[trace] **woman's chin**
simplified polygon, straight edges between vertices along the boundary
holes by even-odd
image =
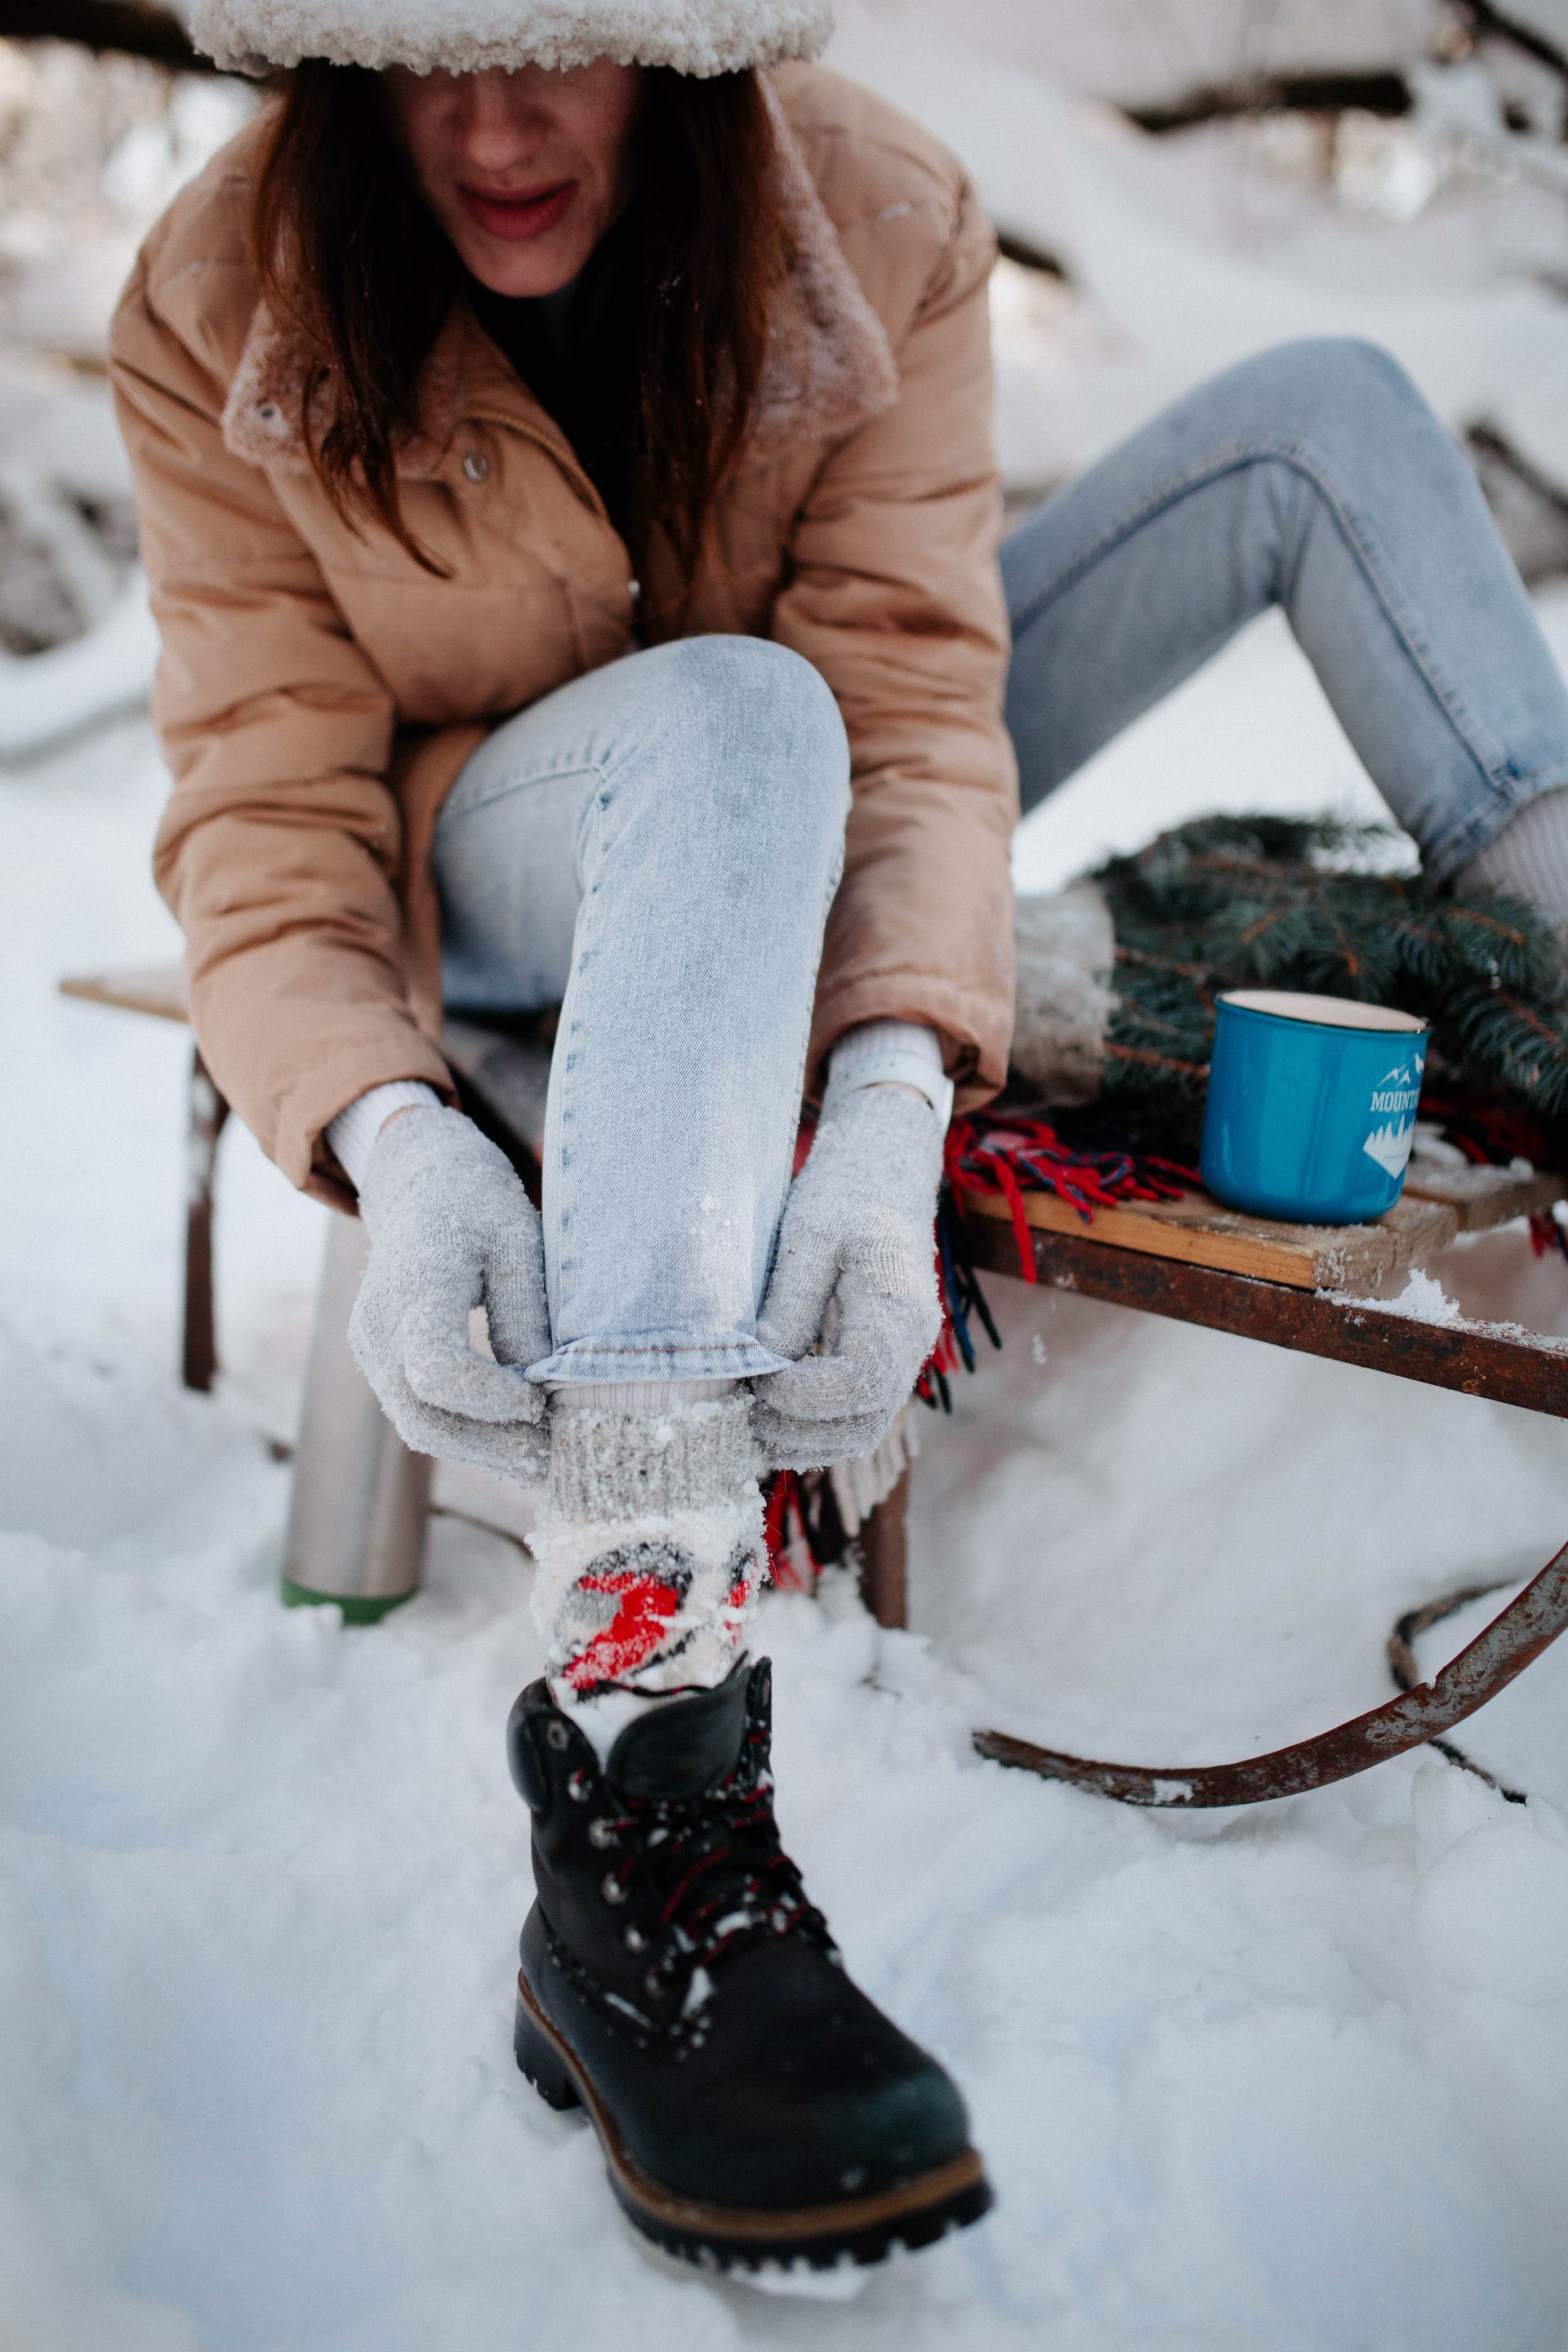
[[[460,258],[471,276],[494,295],[511,299],[534,299],[559,291],[577,277],[592,252],[594,238],[584,235],[570,215],[544,236],[521,243],[467,226],[461,237],[455,238]]]

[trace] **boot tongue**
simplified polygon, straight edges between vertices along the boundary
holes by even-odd
[[[692,1798],[720,1783],[736,1764],[746,1727],[748,1697],[753,1669],[742,1659],[721,1685],[686,1696],[658,1702],[617,1737],[605,1768],[605,1780],[625,1798],[644,1802]]]

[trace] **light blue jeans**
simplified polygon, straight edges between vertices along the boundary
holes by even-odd
[[[439,818],[433,863],[443,910],[443,982],[453,1010],[503,1012],[562,1004],[547,1103],[542,1200],[553,1353],[529,1371],[536,1381],[623,1381],[754,1375],[780,1370],[784,1360],[758,1343],[754,1328],[791,1166],[824,926],[841,870],[850,759],[838,708],[819,674],[796,654],[763,640],[724,635],[689,639],[631,656],[571,683],[500,726],[463,767]]]
[[[799,656],[760,640],[715,635],[636,654],[578,680],[499,726],[459,775],[434,844],[447,997],[454,1009],[506,1012],[563,1004],[548,1105],[543,1207],[554,1354],[532,1371],[542,1381],[746,1376],[779,1369],[753,1335],[789,1168],[823,927],[840,867],[849,769],[844,730],[827,688]],[[1361,342],[1323,341],[1288,345],[1239,365],[1192,394],[1023,522],[1002,551],[1015,646],[1006,700],[1027,810],[1269,604],[1281,605],[1357,752],[1430,872],[1445,879],[1485,846],[1526,801],[1568,781],[1568,694],[1458,446],[1392,360]]]
[[[1432,877],[1445,881],[1485,846],[1525,802],[1568,781],[1568,692],[1458,444],[1393,359],[1367,342],[1324,339],[1285,345],[1236,366],[1191,394],[1023,521],[1004,548],[1002,564],[1015,642],[1006,704],[1026,812],[1268,606],[1279,604],[1354,749]]]

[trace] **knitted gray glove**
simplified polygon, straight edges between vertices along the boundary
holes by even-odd
[[[942,1155],[943,1126],[925,1098],[901,1086],[876,1085],[838,1095],[825,1107],[809,1158],[787,1194],[773,1271],[757,1328],[763,1345],[796,1361],[753,1382],[752,1432],[768,1462],[777,1467],[815,1468],[873,1451],[886,1436],[938,1338],[941,1327],[933,1225]],[[808,1353],[822,1335],[830,1300],[835,1309],[833,1331],[823,1353]]]
[[[545,1392],[523,1375],[551,1350],[542,1227],[538,1214],[505,1155],[458,1111],[420,1108],[391,1118],[374,1141],[360,1193],[360,1207],[373,1243],[348,1330],[353,1355],[401,1438],[415,1451],[496,1471],[519,1484],[542,1484],[548,1470]],[[468,1313],[485,1307],[494,1363],[469,1345]]]

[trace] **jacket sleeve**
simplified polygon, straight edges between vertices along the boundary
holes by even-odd
[[[843,879],[828,922],[813,1029],[810,1085],[819,1087],[824,1056],[843,1030],[871,1018],[893,1017],[937,1027],[962,1108],[981,1103],[1005,1081],[1015,999],[1009,844],[1017,815],[1016,766],[1001,712],[1010,638],[996,559],[1001,501],[993,448],[992,383],[986,289],[995,243],[972,191],[963,188],[952,230],[898,352],[900,396],[890,411],[863,425],[827,459],[800,515],[792,549],[793,574],[775,607],[774,635],[813,661],[836,693],[851,744],[853,791]]]
[[[411,1014],[403,974],[399,807],[387,779],[395,715],[387,687],[353,640],[315,561],[287,519],[264,474],[226,449],[221,428],[223,378],[158,315],[142,263],[123,296],[111,335],[110,371],[119,417],[132,462],[144,560],[162,644],[153,711],[174,785],[153,850],[156,884],[184,931],[195,1034],[216,1083],[290,1181],[343,1206],[353,1201],[321,1137],[330,1118],[373,1084],[421,1077],[452,1098],[446,1066]]]

